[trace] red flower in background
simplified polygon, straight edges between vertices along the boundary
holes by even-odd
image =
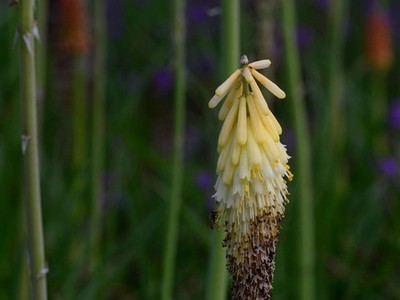
[[[389,19],[386,13],[378,10],[374,10],[376,11],[371,12],[367,19],[365,36],[366,42],[366,53],[368,62],[373,69],[377,71],[387,71],[391,66],[393,62],[393,53],[392,30]]]
[[[60,31],[60,40],[61,48],[65,51],[74,54],[83,54],[87,52],[88,48],[88,37],[87,18],[84,3],[80,0],[60,0],[59,3]]]

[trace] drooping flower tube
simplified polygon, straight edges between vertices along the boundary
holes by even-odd
[[[219,156],[217,164],[218,179],[215,185],[216,192],[214,196],[217,203],[217,223],[225,226],[226,236],[224,240],[227,258],[227,267],[233,278],[233,286],[232,299],[269,299],[271,294],[273,276],[275,265],[274,261],[276,245],[279,233],[279,225],[284,216],[285,208],[288,198],[287,180],[292,180],[293,176],[289,169],[288,162],[289,158],[284,145],[280,143],[281,127],[269,108],[259,87],[257,81],[277,97],[281,99],[286,97],[285,93],[275,84],[257,70],[266,68],[272,63],[268,60],[262,60],[249,63],[247,57],[243,56],[241,60],[242,67],[234,72],[231,76],[216,89],[215,94],[209,102],[209,107],[214,108],[225,98],[217,117],[223,122],[218,141],[218,148]]]

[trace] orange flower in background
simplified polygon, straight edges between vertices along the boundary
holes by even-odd
[[[60,31],[61,47],[64,51],[69,52],[73,54],[83,54],[87,52],[88,48],[88,38],[87,17],[84,4],[81,0],[60,0],[59,3]]]
[[[392,30],[389,19],[386,13],[378,10],[374,10],[368,17],[367,20],[365,33],[366,51],[367,59],[369,64],[374,70],[379,71],[387,71],[391,66],[393,62],[393,53]]]

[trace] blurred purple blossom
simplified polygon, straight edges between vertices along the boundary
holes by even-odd
[[[297,42],[300,48],[306,48],[311,45],[312,39],[312,32],[309,26],[301,25],[297,28]]]
[[[391,107],[389,111],[389,114],[388,119],[390,127],[394,128],[395,129],[400,129],[400,101],[396,101]]]
[[[206,192],[208,192],[212,186],[213,181],[212,178],[212,177],[209,172],[204,170],[200,170],[196,175],[196,185],[202,190]]]
[[[189,22],[196,23],[202,23],[206,21],[207,21],[208,15],[208,7],[203,4],[192,4],[194,5],[189,5],[187,11],[187,18]]]
[[[362,8],[363,8],[366,13],[371,13],[371,12],[376,10],[378,7],[378,5],[377,0],[365,0],[367,1],[363,1],[363,5],[364,4]]]
[[[400,3],[398,2],[396,2],[391,4],[389,10],[390,20],[392,27],[394,40],[396,45],[399,45],[400,43]]]
[[[318,8],[326,10],[327,9],[328,9],[330,2],[330,0],[315,0],[315,3]]]
[[[378,164],[379,170],[382,174],[388,177],[390,177],[395,176],[398,172],[398,162],[392,157],[383,157],[378,160]]]
[[[122,37],[123,33],[123,27],[122,9],[121,0],[108,0],[106,3],[106,10],[107,26],[107,30],[109,35],[114,38],[118,38]]]
[[[164,92],[171,90],[173,83],[173,75],[171,71],[166,68],[162,68],[158,70],[155,72],[153,80],[155,86],[159,91]]]

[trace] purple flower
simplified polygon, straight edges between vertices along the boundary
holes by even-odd
[[[173,76],[172,72],[168,69],[164,68],[162,68],[155,73],[154,78],[154,83],[156,87],[159,91],[165,92],[170,90],[172,88],[173,80]]]
[[[330,3],[329,4],[330,0],[315,0],[315,2],[316,6],[320,8],[321,9],[327,9]]]
[[[392,26],[391,25],[393,32],[394,40],[397,46],[398,45],[400,44],[400,3],[394,3],[390,5],[389,13]]]
[[[207,10],[209,9],[205,6],[200,4],[195,4],[188,7],[187,17],[190,22],[195,23],[202,23],[206,21],[208,17]]]
[[[199,188],[204,191],[209,191],[209,190],[212,186],[213,181],[211,176],[210,173],[204,170],[202,170],[198,172],[196,176],[196,183]]]
[[[297,30],[297,42],[301,49],[302,48],[306,48],[311,44],[312,40],[312,34],[311,30],[308,26],[302,25],[300,25]]]
[[[391,157],[383,157],[378,160],[378,164],[380,172],[384,175],[388,177],[390,177],[395,176],[398,172],[398,163],[395,158]]]
[[[108,0],[106,3],[107,26],[107,30],[111,37],[115,38],[119,38],[122,37],[124,31],[124,27],[122,15],[122,5],[120,0]]]

